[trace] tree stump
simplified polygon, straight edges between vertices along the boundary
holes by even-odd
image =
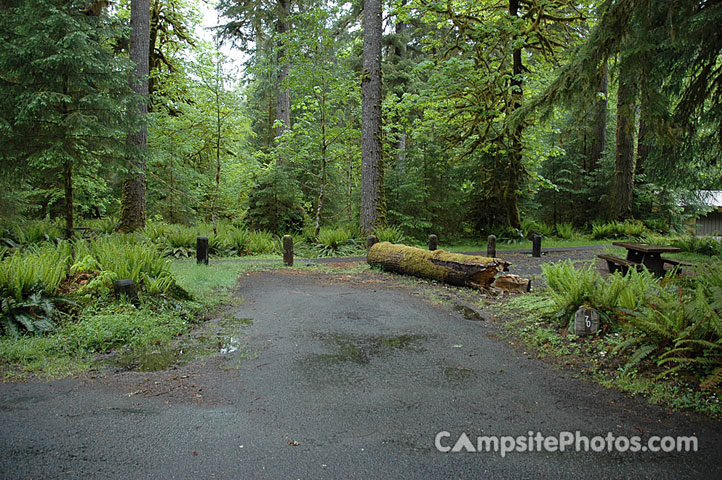
[[[542,239],[541,235],[534,235],[532,241],[532,256],[535,257],[540,257],[541,255],[541,243]]]
[[[429,237],[428,243],[429,247],[429,251],[433,251],[437,250],[438,246],[438,236],[434,234],[430,234]]]
[[[366,242],[366,246],[367,252],[371,249],[371,247],[377,243],[378,243],[378,239],[377,237],[373,235],[369,235],[367,238]]]
[[[491,258],[495,258],[496,256],[496,236],[494,235],[489,235],[488,237],[487,248],[487,257]]]
[[[525,293],[530,291],[531,287],[531,280],[522,278],[517,275],[512,274],[508,274],[497,277],[491,286],[510,293]]]
[[[392,244],[388,242],[382,242],[374,245],[369,251],[367,260],[370,265],[378,266],[387,271],[416,276],[439,281],[453,285],[480,288],[485,288],[490,286],[496,274],[504,270],[510,264],[502,260],[493,259],[481,256],[475,256],[446,252],[442,250],[430,251],[424,249]]]
[[[118,298],[126,297],[132,304],[137,306],[140,304],[138,294],[138,288],[136,284],[130,279],[121,279],[123,280],[118,280],[113,283],[115,296]]]
[[[197,239],[196,248],[197,264],[203,264],[208,265],[209,261],[209,256],[208,252],[209,250],[209,242],[208,237],[199,236]]]
[[[294,257],[293,246],[293,240],[292,236],[288,235],[283,235],[283,259],[284,265],[289,266],[293,266]]]

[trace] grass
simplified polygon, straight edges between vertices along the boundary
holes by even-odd
[[[21,380],[33,376],[51,378],[81,374],[101,365],[97,357],[97,353],[104,353],[120,348],[142,349],[152,345],[161,345],[169,343],[177,336],[189,330],[197,322],[199,307],[189,302],[165,301],[144,301],[139,309],[129,304],[101,300],[83,311],[75,321],[67,321],[51,334],[40,336],[23,335],[16,338],[6,336],[0,337],[0,374],[4,380]]]
[[[582,238],[578,238],[569,240],[550,238],[544,238],[542,241],[542,249],[549,248],[572,247],[597,245],[599,246],[610,245],[610,240],[593,240]],[[486,240],[482,240],[478,242],[467,242],[449,245],[440,244],[438,249],[454,252],[486,252],[487,246]],[[520,250],[518,249],[531,250],[533,242],[524,240],[524,241],[508,243],[509,242],[497,242],[496,251]]]
[[[274,270],[282,266],[281,260],[276,256],[270,257],[278,261],[277,263],[267,262],[241,261],[237,259],[211,262],[207,265],[199,265],[194,261],[188,261],[176,260],[171,263],[170,270],[179,286],[192,293],[197,300],[207,306],[214,306],[226,300],[230,294],[230,290],[243,274],[254,271]]]

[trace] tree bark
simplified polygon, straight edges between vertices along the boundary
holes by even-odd
[[[646,108],[642,105],[641,110],[637,146],[637,156],[635,164],[635,178],[644,174],[645,172],[645,164],[648,157],[652,150],[649,140],[650,131],[647,119],[647,113]]]
[[[130,58],[136,65],[134,73],[131,77],[131,87],[141,99],[138,106],[141,119],[139,131],[127,136],[128,151],[127,164],[128,172],[123,183],[120,220],[119,230],[129,232],[144,228],[146,217],[145,149],[147,144],[147,130],[145,119],[147,111],[149,61],[149,40],[150,6],[149,0],[131,0],[131,21]]]
[[[325,195],[327,180],[327,162],[328,164],[327,151],[328,147],[326,137],[326,96],[324,91],[321,96],[321,166],[319,192],[317,200],[317,205],[314,224],[315,228],[315,238],[320,234],[321,216]]]
[[[603,153],[606,147],[607,137],[608,88],[609,76],[608,62],[605,60],[600,68],[599,75],[598,95],[595,102],[591,128],[591,139],[588,154],[585,160],[587,177],[592,180],[597,176]],[[596,218],[599,211],[598,195],[594,192],[587,200],[586,205],[586,210],[590,218]]]
[[[73,182],[72,160],[70,158],[66,158],[63,164],[63,173],[65,213],[65,221],[66,237],[71,238],[74,231],[74,215]]]
[[[523,171],[522,160],[522,141],[523,127],[520,123],[511,134],[510,141],[510,148],[508,160],[508,177],[507,184],[503,193],[506,210],[507,222],[510,227],[517,228],[521,226],[518,204],[518,193],[521,183]],[[521,46],[512,50],[512,76],[510,84],[512,101],[510,114],[520,108],[523,100],[522,72],[523,68]],[[509,14],[514,21],[518,16],[519,0],[509,0]],[[511,41],[516,42],[518,38],[514,36]]]
[[[374,245],[370,248],[367,258],[368,263],[388,271],[431,279],[454,285],[481,288],[489,287],[498,273],[503,271],[508,267],[509,263],[499,259],[452,253],[441,250],[430,251],[423,249],[401,245],[395,245],[388,242],[382,242]]]
[[[363,57],[362,98],[362,181],[361,204],[361,226],[364,233],[371,233],[376,226],[385,223],[385,204],[381,122],[382,118],[381,103],[382,86],[381,69],[382,35],[382,0],[364,0],[364,34]]]
[[[277,41],[277,61],[278,65],[277,78],[277,87],[276,118],[280,122],[276,127],[275,133],[276,137],[280,137],[291,125],[290,116],[290,90],[282,86],[288,76],[290,68],[284,43],[283,35],[290,30],[289,13],[290,15],[290,0],[278,0],[278,16],[276,25]],[[281,159],[279,156],[276,161],[281,164]]]
[[[614,178],[614,206],[613,211],[616,218],[620,220],[630,218],[632,214],[634,171],[635,108],[637,91],[634,72],[630,68],[629,63],[623,60],[620,66],[618,93],[616,143],[615,173]]]
[[[598,96],[595,100],[594,113],[592,121],[591,136],[591,144],[589,150],[587,169],[587,174],[594,175],[598,169],[603,152],[606,146],[607,136],[608,82],[609,78],[608,65],[606,59],[600,69],[599,76]]]

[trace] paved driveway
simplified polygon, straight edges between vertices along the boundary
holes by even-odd
[[[238,318],[251,318],[253,323],[235,335],[242,348],[175,369],[152,373],[128,372],[93,378],[0,385],[0,473],[5,478],[395,478],[720,478],[719,450],[722,445],[721,424],[700,417],[676,414],[581,380],[528,357],[495,337],[495,325],[466,319],[448,307],[430,305],[404,286],[369,278],[288,273],[255,273],[243,277],[237,294],[245,300],[231,311]],[[697,436],[699,453],[537,452],[485,453],[439,453],[434,440],[440,431],[448,432],[441,445],[451,447],[464,431],[475,444],[477,436],[542,434],[551,436],[578,431],[588,437],[608,434],[632,436]]]

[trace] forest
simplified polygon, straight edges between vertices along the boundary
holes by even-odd
[[[591,231],[592,225],[635,219],[658,233],[682,232],[685,220],[704,209],[698,191],[720,189],[720,10],[718,1],[436,1],[346,2],[225,0],[214,6],[217,20],[203,39],[201,3],[188,0],[107,3],[3,0],[1,129],[3,222],[38,219],[57,220],[66,234],[103,218],[119,231],[136,231],[152,220],[170,224],[225,223],[281,234],[346,225],[369,232],[378,227],[394,226],[409,237],[471,238],[491,233],[511,238],[534,228],[554,232],[557,225]],[[150,42],[134,39],[133,8]],[[245,60],[239,69],[221,50],[224,44]],[[133,72],[148,82],[128,82]]]
[[[694,237],[694,219],[712,210],[705,192],[722,190],[722,0],[217,0],[0,0],[0,291],[2,295],[3,371],[66,373],[87,367],[67,363],[70,356],[160,344],[189,329],[202,309],[217,303],[212,288],[230,285],[243,268],[224,270],[211,286],[186,258],[195,256],[196,236],[207,235],[212,257],[279,256],[282,235],[293,235],[299,257],[363,255],[369,233],[384,241],[421,245],[434,233],[445,248],[478,251],[491,233],[507,246],[521,245],[540,234],[548,244],[608,244],[613,238],[672,244],[710,266],[702,277],[669,288],[652,277],[624,276],[614,289],[635,281],[640,293],[690,300],[661,337],[649,322],[662,322],[650,306],[635,328],[650,341],[628,350],[643,359],[674,350],[678,368],[699,361],[695,379],[715,389],[722,381],[722,272],[719,239]],[[557,308],[550,314],[558,324],[583,303],[597,301],[611,327],[627,318],[607,296],[607,281],[558,266],[544,270]],[[142,305],[132,312],[111,298],[113,280],[132,278],[141,289]],[[580,280],[565,283],[554,275]]]

